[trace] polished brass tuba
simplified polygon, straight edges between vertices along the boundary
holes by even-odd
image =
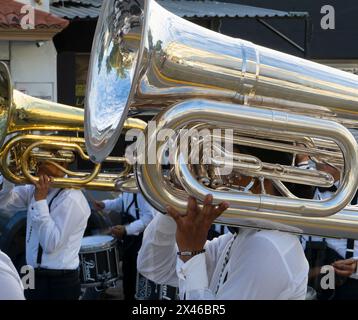
[[[85,160],[89,161],[89,157],[86,152],[84,138],[76,136],[79,132],[83,132],[84,124],[84,113],[82,109],[35,98],[13,89],[8,68],[4,63],[0,61],[0,147],[0,171],[8,180],[18,184],[30,183],[39,179],[35,174],[37,164],[41,161],[49,161],[66,173],[66,178],[54,178],[54,186],[63,187],[73,187],[106,190],[117,190],[118,182],[123,186],[133,172],[132,167],[124,157],[107,157],[106,161],[116,163],[123,170],[112,173],[102,172],[100,163],[95,165],[92,172],[77,172],[64,168],[60,163],[70,163],[74,161],[75,154]],[[147,124],[139,119],[128,119],[125,124],[126,129],[134,128],[144,130]],[[55,131],[63,132],[67,135],[46,135]]]
[[[285,230],[291,232],[358,239],[358,217],[354,209],[346,209],[358,188],[358,148],[353,133],[358,126],[358,77],[338,70],[259,46],[245,40],[228,37],[193,24],[170,13],[153,0],[137,1],[109,0],[103,3],[92,50],[85,106],[85,129],[86,147],[93,162],[100,163],[108,156],[122,131],[126,118],[135,114],[155,114],[156,126],[154,130],[146,129],[145,151],[157,150],[154,163],[148,163],[145,153],[137,152],[136,178],[139,188],[154,207],[163,212],[168,204],[181,211],[185,210],[187,195],[192,194],[202,201],[206,194],[213,193],[215,201],[227,200],[231,208],[218,219],[219,223],[249,227]],[[203,162],[203,136],[195,139],[198,147],[189,146],[189,156],[199,155],[199,163],[188,163],[186,156],[178,147],[172,156],[174,160],[169,169],[161,164],[167,150],[171,145],[178,146],[184,129],[189,140],[194,129],[206,130],[212,140],[219,135],[214,129],[232,130],[231,142],[235,148],[229,151],[222,143],[211,148],[232,159],[232,174],[221,174],[226,164],[213,154],[209,164]],[[323,171],[302,169],[295,167],[295,159],[298,154],[305,154],[317,163],[329,163],[341,172],[340,187],[332,198],[322,201],[299,198],[287,187],[287,183],[328,187],[334,184],[333,176]],[[243,146],[289,154],[292,161],[288,164],[265,162],[250,154],[239,153]],[[242,175],[259,180],[262,185],[262,194],[252,194],[234,183],[235,177]],[[270,180],[281,196],[272,196],[264,192],[264,180]],[[170,142],[157,139],[163,130],[171,130]]]

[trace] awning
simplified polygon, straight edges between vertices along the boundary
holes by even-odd
[[[232,3],[228,3],[208,0],[156,0],[159,4],[168,10],[181,17],[188,18],[216,18],[223,18],[225,17],[236,18],[234,17],[243,18],[247,17],[252,18],[294,17],[295,18],[304,17],[308,15],[306,12],[291,12],[268,9],[263,8]],[[51,13],[70,20],[75,19],[96,18],[99,16],[102,0],[54,0],[51,5]]]
[[[64,29],[70,22],[66,20],[40,10],[34,9],[34,29],[24,29],[21,25],[21,21],[28,12],[21,13],[21,10],[24,6],[24,4],[11,0],[0,0],[0,40],[50,40],[56,34]]]

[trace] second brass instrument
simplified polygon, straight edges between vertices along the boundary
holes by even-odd
[[[103,172],[100,164],[95,164],[91,172],[75,171],[63,168],[59,163],[73,163],[75,155],[91,163],[86,151],[84,138],[75,136],[84,129],[84,110],[32,97],[13,89],[9,71],[6,65],[0,61],[0,143],[2,147],[0,151],[0,172],[10,181],[17,184],[30,183],[38,179],[35,174],[37,163],[41,161],[49,161],[66,173],[66,178],[54,178],[54,186],[61,187],[72,187],[105,190],[118,190],[118,183],[126,182],[133,174],[132,167],[125,157],[107,157],[106,162],[116,163],[118,170],[114,172]],[[134,129],[144,130],[147,124],[139,119],[129,119],[124,126],[128,129]],[[66,135],[47,135],[55,131],[60,131]]]

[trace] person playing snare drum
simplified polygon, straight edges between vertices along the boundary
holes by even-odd
[[[134,193],[124,193],[114,200],[94,201],[94,207],[96,210],[113,211],[121,211],[122,224],[114,226],[111,230],[113,235],[119,239],[123,239],[123,285],[124,295],[126,300],[133,300],[135,296],[137,269],[137,258],[138,252],[142,244],[143,231],[153,218],[155,214],[155,209],[151,207],[141,194]]]

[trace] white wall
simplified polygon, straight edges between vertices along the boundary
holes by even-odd
[[[48,12],[49,12],[49,0],[40,0],[41,4],[39,4],[34,0],[18,0],[16,1],[21,2],[25,4],[29,4],[33,6],[34,8]]]
[[[39,97],[45,97],[57,102],[57,55],[56,50],[52,41],[47,41],[40,48],[36,46],[36,42],[28,42],[12,41],[10,44],[10,51],[11,55],[10,60],[10,68],[12,79],[16,89],[23,90],[28,94]]]
[[[35,96],[57,101],[57,53],[52,41],[44,42],[42,46],[38,47],[34,41],[12,41],[7,43],[0,42],[0,59],[6,60],[10,60],[10,71],[15,88],[23,91],[28,94]],[[50,12],[49,8],[50,0],[42,0],[38,1],[32,0],[16,0],[25,4],[30,4],[35,8],[43,11]],[[8,59],[4,58],[8,54]]]
[[[52,41],[43,42],[42,46],[38,47],[35,41],[0,41],[0,60],[6,60],[10,61],[10,71],[15,88],[21,90],[30,95],[40,97],[57,101],[57,53]],[[29,4],[38,9],[49,12],[49,6],[50,0],[41,0],[39,5],[35,0],[16,0],[25,4]]]

